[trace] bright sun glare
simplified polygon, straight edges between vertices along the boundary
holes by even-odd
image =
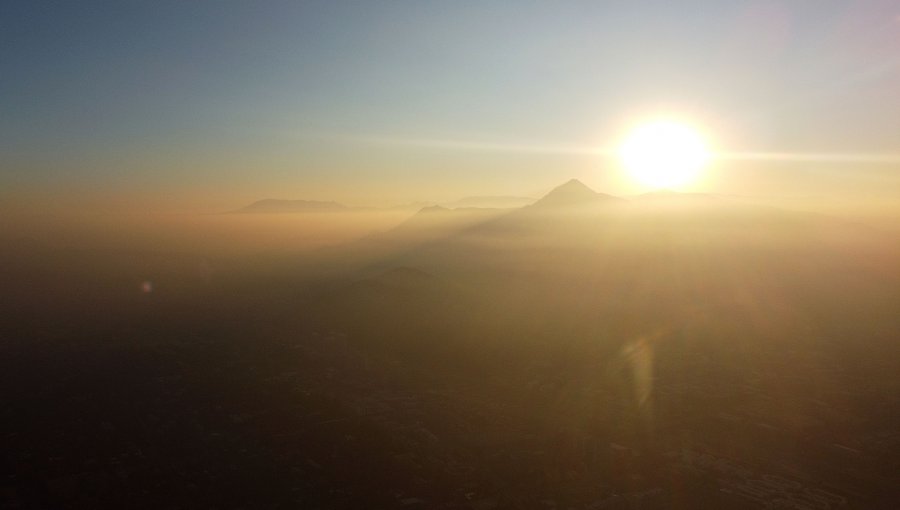
[[[644,185],[656,188],[672,188],[686,185],[696,180],[709,158],[709,154],[706,143],[698,131],[689,125],[677,121],[659,120],[638,125],[627,136],[619,148],[618,155],[625,168],[633,179]]]

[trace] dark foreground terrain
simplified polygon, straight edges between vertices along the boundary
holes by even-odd
[[[427,209],[391,232],[301,258],[282,253],[234,262],[161,254],[56,249],[22,243],[4,248],[0,362],[0,508],[686,508],[888,509],[900,506],[900,294],[895,243],[863,228],[826,218],[726,203],[715,197],[664,195],[625,203],[570,182],[535,204],[512,212]]]

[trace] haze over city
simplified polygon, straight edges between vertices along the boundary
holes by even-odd
[[[12,0],[0,5],[0,301],[0,435],[9,444],[0,467],[0,508],[705,508],[888,509],[900,505],[900,38],[900,6],[889,0],[621,2],[327,1],[66,2]]]

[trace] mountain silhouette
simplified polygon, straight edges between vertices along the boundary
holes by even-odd
[[[534,209],[578,206],[619,199],[612,196],[596,192],[577,179],[572,179],[567,182],[553,189],[546,195],[532,205]]]

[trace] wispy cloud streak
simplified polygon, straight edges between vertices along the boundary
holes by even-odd
[[[617,152],[615,148],[596,146],[565,144],[545,144],[494,142],[458,139],[387,137],[358,135],[340,137],[341,141],[370,145],[389,146],[441,150],[522,153],[561,155],[593,155],[607,157],[615,156]],[[758,161],[879,164],[900,165],[900,153],[878,153],[814,152],[716,151],[711,153],[711,159],[726,161]]]
[[[712,154],[712,159],[725,160],[764,161],[795,162],[849,163],[882,164],[900,164],[900,154],[884,153],[830,153],[824,152],[820,153],[790,152],[717,152]]]

